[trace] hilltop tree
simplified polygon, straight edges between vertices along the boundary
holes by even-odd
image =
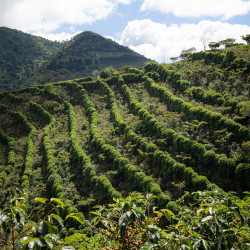
[[[250,42],[250,34],[248,34],[244,36],[241,36],[242,39],[247,42],[248,45]]]
[[[182,50],[180,54],[180,58],[185,59],[192,53],[194,53],[196,50],[197,49],[193,47],[185,50]]]
[[[169,59],[173,61],[174,64],[178,59],[180,57],[172,57]]]
[[[209,48],[213,51],[215,51],[220,47],[221,43],[222,42],[210,42],[208,46],[209,46]]]
[[[219,42],[223,45],[225,45],[225,47],[231,47],[235,45],[235,43],[236,39],[232,38],[227,38],[229,39],[226,39]]]

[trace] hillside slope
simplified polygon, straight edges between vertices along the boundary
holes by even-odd
[[[1,210],[11,203],[12,194],[18,192],[25,193],[25,202],[28,215],[34,211],[36,224],[28,220],[23,232],[30,237],[41,229],[40,224],[42,217],[47,215],[47,209],[38,214],[35,197],[44,197],[49,199],[37,199],[47,208],[49,202],[61,203],[58,198],[68,205],[65,209],[55,210],[63,219],[64,225],[55,221],[61,218],[53,214],[46,225],[52,224],[57,238],[63,240],[62,246],[73,246],[77,249],[125,249],[147,247],[153,242],[152,248],[169,249],[179,249],[186,244],[193,249],[214,248],[232,249],[234,247],[247,250],[249,239],[249,197],[241,200],[244,191],[250,191],[250,103],[246,86],[249,82],[249,61],[242,61],[238,56],[224,52],[201,52],[190,55],[188,59],[170,65],[148,62],[139,68],[127,66],[121,68],[117,71],[109,68],[102,70],[98,78],[88,77],[30,87],[9,92],[0,93],[0,209],[4,214],[10,210]],[[79,216],[85,221],[82,225],[70,219],[66,222],[68,213]],[[116,203],[108,206],[114,213],[105,211],[104,206],[112,202]],[[8,240],[2,240],[0,245],[5,246],[9,244]],[[111,222],[115,225],[104,228]],[[100,218],[103,223],[96,225]],[[95,208],[99,209],[95,213],[91,213]],[[142,193],[144,199],[137,194]],[[34,226],[40,229],[34,231]],[[36,241],[37,237],[29,240]]]
[[[143,66],[144,62],[149,61],[145,57],[111,40],[89,31],[85,31],[77,35],[71,40],[55,55],[43,66],[38,74],[32,78],[31,83],[45,83],[72,79],[92,75],[93,71],[98,70],[111,66],[117,69],[126,65],[137,67]]]
[[[53,42],[43,38],[36,36],[31,35],[17,30],[11,29],[4,27],[0,27],[0,91],[6,91],[15,89],[20,88],[20,85],[29,79],[37,72],[40,67],[61,45],[61,44],[57,42]]]
[[[170,70],[174,70],[180,73],[183,79],[190,81],[190,87],[197,87],[220,93],[224,97],[230,96],[240,101],[245,100],[249,100],[250,82],[250,45],[241,44],[216,51],[197,52],[192,54],[185,60],[171,64],[166,64],[165,67]],[[188,86],[182,86],[182,88],[175,91],[189,92],[186,88]]]
[[[69,41],[61,43],[57,42],[53,42],[40,37],[24,33],[20,31],[4,27],[0,27],[0,92],[13,90],[19,88],[63,80],[72,79],[92,75],[93,71],[100,70],[106,67],[111,66],[117,69],[126,65],[131,65],[137,67],[142,66],[148,59],[141,55],[111,40],[89,31],[83,32],[77,35]]]
[[[173,198],[179,197],[185,190],[191,191],[211,189],[217,185],[227,191],[233,190],[239,193],[250,188],[249,177],[249,115],[241,110],[248,107],[248,102],[237,100],[228,94],[225,98],[219,93],[203,89],[202,95],[187,81],[182,79],[181,74],[151,61],[141,69],[130,67],[123,67],[120,72],[110,72],[110,75],[102,74],[100,79],[83,78],[3,93],[0,96],[1,152],[0,177],[2,203],[6,197],[8,190],[16,186],[31,193],[31,197],[37,195],[48,197],[53,196],[70,198],[78,208],[87,208],[90,204],[110,201],[113,196],[125,196],[131,191],[150,192],[160,197],[159,204],[164,204]],[[190,91],[183,94],[183,88]]]

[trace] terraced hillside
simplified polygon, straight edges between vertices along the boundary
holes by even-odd
[[[101,74],[102,78],[94,80],[90,77],[2,93],[0,97],[1,150],[0,167],[1,204],[3,205],[11,189],[17,187],[30,193],[31,200],[35,197],[55,197],[71,200],[76,208],[82,211],[87,211],[95,204],[111,202],[113,197],[125,197],[133,191],[158,195],[157,205],[161,207],[181,196],[186,191],[210,190],[218,186],[226,191],[235,190],[240,196],[243,190],[249,190],[250,184],[248,151],[250,136],[246,118],[235,121],[234,117],[239,114],[239,110],[243,104],[228,98],[224,99],[215,92],[213,98],[217,100],[207,103],[194,95],[188,97],[180,93],[174,94],[170,87],[189,85],[190,82],[181,80],[181,74],[152,62],[140,69],[127,67],[111,75]]]

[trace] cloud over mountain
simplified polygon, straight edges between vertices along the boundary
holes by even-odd
[[[191,24],[185,23],[180,25],[174,24],[169,26],[152,21],[149,19],[142,20],[134,20],[128,23],[121,35],[120,43],[124,45],[129,46],[136,51],[152,59],[159,61],[167,60],[171,57],[178,56],[183,49],[187,49],[194,46],[198,51],[203,49],[203,44],[201,40],[205,39],[208,43],[212,41],[218,41],[232,37],[237,38],[237,42],[242,42],[241,36],[250,32],[250,26],[237,24],[231,24],[219,21],[214,22],[207,20],[200,21],[198,24]]]

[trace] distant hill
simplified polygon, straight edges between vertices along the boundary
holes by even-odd
[[[4,27],[0,27],[0,91],[6,91],[16,89],[22,87],[82,77],[90,75],[96,70],[100,70],[106,67],[111,66],[117,69],[123,66],[128,65],[139,67],[142,66],[147,59],[143,56],[111,40],[89,31],[82,32],[69,41],[63,43],[53,42],[43,38],[23,33],[23,32]]]
[[[32,77],[38,70],[41,66],[62,44],[58,42],[53,42],[43,38],[36,36],[31,35],[14,29],[10,29],[5,27],[0,27],[0,91],[6,91],[16,89],[20,87],[20,85]]]
[[[138,67],[142,66],[148,59],[126,47],[120,45],[110,39],[105,38],[95,33],[89,31],[85,31],[77,35],[60,49],[41,69],[39,73],[34,76],[31,83],[44,83],[72,79],[91,75],[96,70],[101,70],[109,66],[112,66],[117,69],[123,66],[128,65]]]

